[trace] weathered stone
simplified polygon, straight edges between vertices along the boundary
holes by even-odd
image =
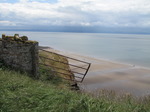
[[[19,34],[14,34],[15,39],[16,38],[19,38]]]
[[[14,36],[4,36],[6,37],[1,39],[9,41],[7,40],[11,41],[14,40]]]
[[[4,39],[5,38],[5,34],[2,34],[2,39]]]
[[[20,37],[22,41],[27,41],[28,39],[28,37],[27,36],[23,36],[21,37]]]
[[[2,34],[2,39],[5,40],[9,41],[7,40],[12,41],[16,41],[23,42],[28,41],[28,37],[26,36],[19,37],[19,34],[15,34],[14,36],[5,36],[5,34]],[[30,41],[33,42],[35,41]]]
[[[1,60],[2,48],[2,39],[0,37],[0,58]]]
[[[22,40],[17,40],[19,36],[19,35],[16,34],[15,36],[5,36],[4,38],[4,34],[1,42],[0,40],[0,59],[4,61],[6,65],[7,65],[15,69],[32,74],[32,76],[38,78],[38,42],[34,41],[30,41],[22,42]],[[13,37],[14,39],[14,40],[12,39]],[[20,37],[19,39],[21,39]],[[25,40],[27,40],[26,38]]]

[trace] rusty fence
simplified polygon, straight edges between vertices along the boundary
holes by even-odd
[[[42,59],[47,60],[43,63],[44,62],[39,62],[39,64],[46,67],[53,68],[53,71],[57,73],[58,74],[60,74],[65,76],[69,75],[67,76],[71,75],[67,73],[71,73],[73,74],[73,78],[63,78],[67,80],[71,80],[73,81],[82,83],[85,77],[89,70],[91,63],[86,62],[78,59],[72,58],[61,54],[55,53],[57,52],[48,51],[43,49],[39,49],[39,51],[45,52],[45,53],[57,55],[58,57],[62,57],[66,59],[67,59],[67,63],[65,60],[65,62],[58,59],[54,59],[53,57],[43,56],[39,55],[39,57],[42,61]],[[50,61],[53,62],[58,63],[57,65],[62,64],[63,64],[69,67],[69,69],[62,68],[57,66],[53,65],[46,64],[46,62]],[[61,71],[61,70],[66,71],[66,73],[62,72]]]

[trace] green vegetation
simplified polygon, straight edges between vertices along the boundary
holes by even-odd
[[[39,56],[41,56],[39,59],[40,64],[41,62],[39,69],[40,67],[40,74],[42,74],[41,77],[42,79],[44,76],[44,81],[46,77],[46,79],[49,79],[55,76],[56,77],[60,77],[64,79],[73,80],[74,80],[74,76],[70,69],[69,65],[68,64],[68,60],[66,58],[59,55],[53,53],[49,53],[44,51],[40,51],[39,54]],[[41,57],[45,57],[51,59],[53,60],[49,60]],[[57,61],[54,61],[55,60]],[[64,63],[61,63],[62,62]],[[67,64],[64,64],[65,63]],[[42,65],[43,64],[45,65]],[[46,65],[48,66],[45,66]]]
[[[51,67],[51,68],[44,66],[40,65],[40,73],[41,77],[37,80],[32,78],[27,75],[29,74],[17,72],[5,67],[5,69],[2,61],[0,61],[0,112],[150,112],[150,96],[144,97],[146,98],[137,99],[133,98],[130,94],[126,94],[121,96],[116,95],[114,91],[111,91],[101,90],[98,97],[93,97],[89,94],[78,91],[71,91],[69,85],[68,81],[63,80],[62,77],[65,78],[73,78],[73,75],[69,70],[70,69],[68,65],[57,63],[49,60],[49,61],[40,58],[40,63],[46,64],[47,65],[60,67],[68,70],[69,71],[58,70],[55,68]],[[49,54],[42,52],[40,52],[40,56],[50,57],[56,60],[62,61],[66,63],[68,63],[68,61],[63,57],[53,54]],[[69,74],[71,75],[65,76],[55,73],[55,71],[61,72]]]
[[[19,37],[19,34],[15,34],[14,36],[7,36],[4,34],[2,34],[2,38],[0,38],[0,41],[5,40],[11,42],[11,43],[16,42],[20,44],[23,43],[30,44],[34,44],[39,42],[35,41],[28,40],[28,37],[26,36]]]
[[[18,72],[3,68],[0,68],[0,112],[150,112],[150,97],[146,97],[139,100],[137,100],[133,99],[130,95],[124,95],[119,97],[114,94],[114,92],[110,91],[111,92],[105,91],[101,91],[99,96],[96,98],[91,96],[87,94],[75,92],[68,89],[62,89],[58,86],[53,83],[47,81],[35,80],[27,76],[27,74],[21,74]]]
[[[36,41],[28,40],[26,41],[23,40],[23,42],[25,42],[27,44],[34,44],[38,42]]]

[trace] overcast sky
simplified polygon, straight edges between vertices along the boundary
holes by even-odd
[[[29,28],[29,26],[34,28],[39,26],[42,28],[46,28],[54,26],[59,27],[64,27],[64,26],[72,28],[76,27],[78,28],[82,27],[86,28],[101,28],[106,27],[104,28],[110,27],[109,31],[112,28],[129,28],[150,29],[150,0],[0,0],[0,25],[1,29],[4,28]]]

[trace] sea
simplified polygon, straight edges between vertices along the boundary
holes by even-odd
[[[102,33],[79,33],[59,32],[39,32],[19,31],[0,31],[0,35],[4,34],[9,35],[19,34],[21,36],[25,35],[26,37],[27,35],[30,40],[34,40],[38,41],[40,46],[46,46],[59,50],[78,54],[92,57],[102,59],[109,60],[122,63],[130,64],[143,67],[150,68],[150,35],[138,34],[122,34]]]

